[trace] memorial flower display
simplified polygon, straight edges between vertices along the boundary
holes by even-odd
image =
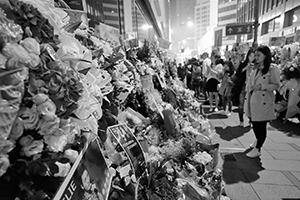
[[[0,4],[4,8],[0,12],[0,179],[0,198],[27,200],[35,199],[44,200],[62,197],[79,199],[88,196],[97,199],[189,199],[198,198],[220,200],[223,187],[222,174],[217,168],[219,145],[213,139],[215,132],[207,119],[202,114],[201,105],[176,77],[175,69],[168,69],[157,46],[146,40],[142,47],[135,50],[123,44],[116,47],[98,37],[94,28],[88,27],[85,23],[69,24],[63,17],[66,13],[49,2],[25,0],[9,0]]]

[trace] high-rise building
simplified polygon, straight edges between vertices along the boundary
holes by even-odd
[[[87,11],[87,15],[89,19],[93,21],[93,23],[97,23],[101,22],[119,29],[120,33],[124,33],[125,29],[124,24],[124,9],[123,0],[86,0]]]
[[[270,38],[275,37],[280,37],[282,36],[286,38],[286,43],[290,43],[294,41],[294,37],[297,30],[300,30],[300,7],[299,0],[259,0],[261,1],[253,0],[238,0],[237,5],[237,17],[238,23],[254,21],[255,11],[258,11],[259,20],[258,35],[258,44],[269,44]],[[249,35],[241,39],[245,41],[251,42],[253,35]]]
[[[229,46],[236,42],[236,40],[235,36],[226,36],[225,28],[227,24],[232,24],[237,22],[237,0],[219,0],[218,3],[218,28],[215,32],[215,46],[226,48],[226,46]]]
[[[156,17],[159,28],[161,29],[165,39],[169,40],[170,23],[169,10],[169,2],[167,1],[155,0],[150,1],[152,2],[151,4],[153,8],[154,13]]]
[[[149,39],[151,35],[153,36],[157,36],[168,39],[169,31],[169,20],[168,15],[169,6],[169,1],[149,0],[86,0],[88,18],[93,21],[94,24],[100,22],[101,22],[119,29],[121,35],[126,35],[126,33],[137,36],[140,40]]]
[[[123,0],[102,0],[103,9],[104,19],[104,23],[108,25],[112,26],[119,29],[121,34],[122,34],[125,32],[124,21],[124,11]]]
[[[171,33],[172,49],[173,51],[178,52],[184,51],[188,49],[195,49],[195,36],[194,34],[195,22],[194,18],[195,14],[194,9],[196,5],[196,0],[170,0],[170,14],[169,12],[170,20]]]
[[[208,29],[212,28],[217,26],[218,16],[218,0],[197,0],[197,4],[195,8],[195,12],[196,36],[196,40],[198,41],[207,33]]]
[[[87,17],[91,20],[95,22],[104,22],[103,6],[101,1],[97,0],[86,0],[87,13]]]
[[[196,24],[195,29],[196,27],[195,33],[198,51],[201,53],[205,51],[208,52],[211,50],[214,45],[214,30],[217,26],[218,18],[218,0],[197,0],[197,4],[195,8],[195,20]]]
[[[235,23],[237,22],[237,0],[219,0],[218,5],[218,26],[225,26],[226,24]]]

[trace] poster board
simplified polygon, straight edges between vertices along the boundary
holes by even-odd
[[[105,24],[104,23],[100,23],[97,25],[95,25],[95,34],[96,36],[105,40],[111,43],[113,47],[116,47],[121,45],[120,42],[120,38],[119,29],[116,28]]]
[[[79,200],[90,199],[107,200],[111,186],[112,176],[109,172],[109,170],[100,148],[100,144],[98,139],[94,139],[88,146],[86,150],[81,152],[72,167],[68,175],[65,179],[53,200]]]
[[[108,142],[110,142],[116,148],[119,144],[128,157],[136,178],[138,180],[146,170],[146,164],[143,150],[142,149],[140,142],[138,140],[126,124],[120,124],[112,126],[111,126],[107,128],[107,132]]]

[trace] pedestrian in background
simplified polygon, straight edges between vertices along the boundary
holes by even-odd
[[[197,62],[194,62],[193,64],[192,71],[193,69],[192,75],[192,79],[193,89],[195,93],[195,97],[198,99],[200,99],[200,92],[201,94],[200,88],[202,72],[202,70],[200,66],[200,64],[197,60]]]
[[[188,62],[186,69],[186,84],[188,89],[192,90],[192,65],[189,63]]]
[[[180,63],[179,62],[178,69],[177,70],[179,79],[180,79],[183,83],[186,76],[186,71],[185,66]]]
[[[205,100],[207,100],[207,92],[206,88],[208,73],[208,68],[211,67],[211,61],[209,57],[209,54],[206,52],[202,54],[203,59],[202,68],[202,88]]]
[[[233,84],[232,77],[234,73],[234,67],[231,61],[225,61],[223,67],[223,73],[221,79],[221,85],[219,91],[220,96],[221,94],[222,100],[222,107],[226,115],[228,116],[231,114],[232,110],[232,103],[231,99],[232,93]],[[226,108],[228,104],[228,111],[226,111]]]
[[[213,56],[212,59],[212,65],[207,68],[207,77],[206,90],[209,94],[209,96],[210,112],[215,111],[215,112],[218,111],[219,99],[218,92],[219,76],[223,69],[223,60],[218,56]],[[215,109],[213,109],[214,105],[213,105],[215,102]]]
[[[235,66],[239,66],[238,67],[235,74],[233,78],[234,87],[233,88],[232,101],[233,99],[234,104],[238,106],[238,114],[241,128],[242,127],[244,127],[244,107],[245,93],[246,95],[245,89],[246,85],[246,81],[250,74],[254,65],[255,59],[255,51],[251,48],[247,53],[245,60],[241,63],[242,56],[241,58],[238,54],[234,59],[233,57],[233,62]]]
[[[271,64],[272,61],[270,49],[266,46],[260,46],[256,51],[256,64],[255,68],[251,73],[246,86],[245,113],[249,117],[251,121],[254,134],[255,134],[256,140],[249,146],[253,148],[249,153],[245,154],[251,158],[257,157],[261,155],[261,149],[265,141],[267,134],[267,122],[276,119],[275,112],[275,96],[274,91],[278,89],[280,82],[280,71],[276,64]]]

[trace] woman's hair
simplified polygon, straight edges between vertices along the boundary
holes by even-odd
[[[262,45],[258,47],[257,50],[258,51],[259,51],[265,55],[264,64],[264,68],[262,70],[262,74],[264,74],[268,73],[270,67],[272,62],[272,59],[271,52],[268,46]]]
[[[234,67],[231,61],[226,61],[225,60],[224,65],[227,65],[229,68],[229,73],[231,76],[234,72]]]
[[[245,66],[248,65],[249,61],[249,57],[251,53],[254,53],[255,55],[255,50],[251,48],[250,50],[249,48],[249,52],[248,50],[246,57],[244,61]]]

